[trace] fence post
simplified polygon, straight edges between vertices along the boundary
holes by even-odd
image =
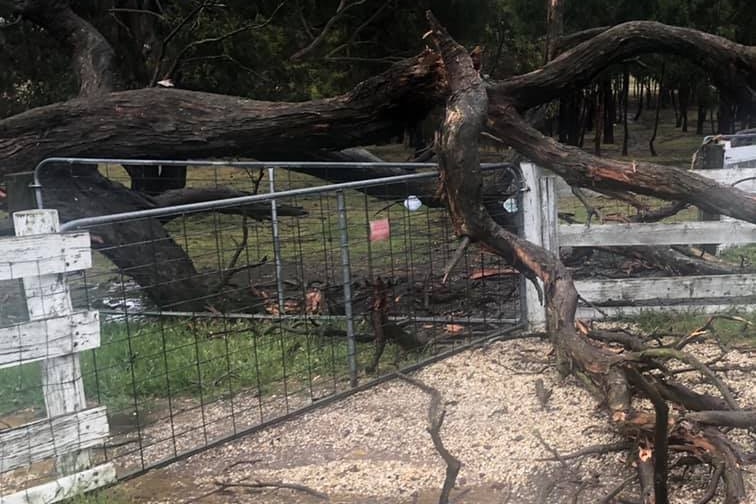
[[[724,165],[725,146],[714,141],[712,141],[701,146],[696,156],[696,164],[698,169],[705,170],[722,169]],[[720,215],[699,210],[699,221],[720,221]],[[701,244],[700,249],[710,254],[717,254],[718,250],[718,244]]]
[[[351,287],[351,270],[349,252],[348,232],[345,200],[343,191],[338,191],[336,195],[337,197],[337,203],[340,237],[341,256],[342,262],[344,301],[344,307],[346,320],[348,361],[350,376],[350,385],[355,388],[358,383],[357,376],[356,345],[353,318],[352,294]]]
[[[558,255],[559,253],[558,230],[558,198],[556,186],[557,177],[552,175],[550,176],[542,176],[539,181],[540,198],[541,202],[540,210],[541,214],[542,234],[542,246],[546,249]]]
[[[527,162],[520,165],[525,189],[522,198],[523,237],[530,242],[543,247],[553,252],[558,252],[558,230],[556,176],[544,176],[543,169],[532,163]],[[547,327],[547,313],[538,291],[532,282],[522,277],[521,287],[524,292],[524,306],[522,312],[526,320],[528,331],[543,332]],[[542,293],[544,285],[540,280],[536,280]]]
[[[40,361],[44,399],[48,417],[54,417],[83,410],[87,407],[85,398],[83,381],[78,353],[71,354]],[[68,315],[73,311],[67,282],[64,274],[47,274],[23,279],[24,288],[30,321]],[[30,210],[13,213],[13,220],[16,237],[59,232],[59,218],[56,210]],[[82,450],[77,453],[71,453],[58,457],[56,462],[59,473],[71,473],[80,471],[90,466],[89,450]]]
[[[542,230],[539,191],[540,193],[539,180],[542,173],[541,168],[532,163],[521,163],[522,181],[524,189],[521,206],[523,227],[522,232],[523,238],[537,245],[541,245],[542,239]],[[546,331],[546,313],[537,289],[530,280],[521,275],[521,288],[524,293],[522,311],[522,315],[525,319],[527,330],[533,332]],[[535,280],[542,291],[543,283],[539,280]]]
[[[270,199],[271,211],[271,220],[275,267],[276,275],[276,282],[278,295],[277,298],[279,308],[279,312],[282,316],[285,312],[285,302],[283,278],[283,270],[281,254],[280,233],[277,211],[277,204],[275,199]],[[269,187],[271,193],[276,193],[275,179],[276,167],[268,167]]]

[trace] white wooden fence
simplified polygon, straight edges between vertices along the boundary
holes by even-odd
[[[0,488],[0,504],[43,503],[55,502],[115,481],[115,470],[112,464],[107,463],[93,467],[91,448],[102,445],[109,433],[105,407],[87,408],[78,352],[98,347],[100,342],[99,314],[93,311],[73,312],[65,273],[84,269],[91,266],[90,238],[87,232],[59,233],[58,213],[54,210],[31,210],[13,214],[16,237],[0,239],[0,281],[22,279],[30,321],[0,329],[0,368],[21,365],[37,361],[41,367],[46,418],[17,427],[0,431],[0,475],[21,468],[32,472],[33,464],[54,457],[57,472],[53,481],[7,494]]]
[[[624,246],[726,243],[731,246],[756,243],[756,225],[728,218],[721,221],[688,222],[671,224],[656,223],[646,224],[593,224],[589,227],[582,224],[559,224],[557,216],[557,177],[547,175],[538,167],[529,163],[521,163],[526,189],[523,198],[524,238],[555,252],[562,246]],[[588,306],[580,306],[576,317],[587,319],[600,318],[606,316],[634,315],[642,311],[692,311],[714,313],[735,307],[755,311],[756,305],[744,305],[722,304],[722,299],[753,295],[756,291],[756,274],[734,274],[730,275],[628,279],[583,280],[576,281],[576,287],[581,297],[601,310]],[[702,170],[697,173],[731,185],[739,181],[737,188],[756,193],[756,168],[734,166],[717,170]],[[528,323],[531,330],[538,331],[545,329],[546,313],[539,300],[537,289],[527,282],[525,300]],[[719,302],[705,303],[706,299],[719,299]],[[634,302],[647,302],[642,306],[634,306]],[[655,300],[659,304],[647,305]],[[613,306],[601,306],[609,303]]]

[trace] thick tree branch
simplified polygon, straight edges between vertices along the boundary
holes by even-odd
[[[101,156],[106,142],[108,154],[113,157],[208,158],[229,156],[284,160],[301,157],[300,153],[385,142],[402,131],[403,125],[419,120],[446,94],[446,88],[437,55],[427,52],[393,66],[381,74],[358,85],[349,93],[328,99],[297,103],[255,101],[237,97],[172,89],[146,89],[107,94],[98,100],[78,99],[34,109],[0,121],[0,175],[28,169],[44,158],[57,155],[76,156]],[[298,138],[295,147],[292,138]]]
[[[678,168],[643,162],[625,162],[594,156],[578,148],[564,145],[530,127],[511,104],[498,102],[490,105],[487,126],[490,132],[508,144],[521,154],[536,163],[550,169],[562,177],[571,185],[609,190],[632,191],[668,200],[687,201],[708,212],[729,215],[742,220],[756,223],[756,197],[732,187],[723,185],[711,179]]]
[[[73,63],[79,82],[79,96],[85,97],[109,93],[114,87],[115,74],[114,67],[114,51],[108,42],[96,28],[76,14],[71,8],[67,0],[26,0],[16,2],[18,12],[25,18],[48,31],[51,36],[72,51]]]
[[[690,60],[707,71],[718,86],[729,90],[741,98],[750,98],[756,89],[756,48],[735,43],[727,39],[693,29],[676,27],[650,21],[631,21],[606,30],[562,54],[542,68],[526,74],[513,77],[493,85],[491,91],[493,100],[505,98],[520,111],[525,110],[557,98],[568,88],[579,88],[593,80],[603,69],[612,64],[637,55],[649,53],[670,53]]]
[[[685,417],[690,420],[704,424],[724,426],[748,429],[756,427],[756,410],[735,411],[721,410],[712,410],[708,411],[701,411],[690,413]]]

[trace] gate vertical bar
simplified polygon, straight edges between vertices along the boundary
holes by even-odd
[[[348,358],[350,378],[350,386],[355,387],[358,383],[357,376],[356,345],[354,329],[351,284],[351,272],[349,252],[349,247],[347,223],[345,200],[343,191],[338,191],[336,195],[337,197],[337,207],[339,223],[341,253],[344,287],[344,305],[347,329],[347,338]]]
[[[275,198],[270,200],[271,208],[271,220],[273,239],[275,261],[276,279],[276,283],[278,295],[278,299],[279,313],[283,314],[285,304],[284,299],[283,280],[280,237],[278,220],[277,215],[277,207]],[[268,167],[269,187],[271,193],[276,193],[275,182],[275,167]]]

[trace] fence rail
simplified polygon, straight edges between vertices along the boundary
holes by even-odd
[[[557,218],[558,196],[558,180],[533,164],[523,163],[522,170],[525,183],[529,189],[524,201],[525,237],[557,253],[561,247],[661,246],[724,243],[727,247],[756,243],[756,225],[728,218],[715,221],[668,223],[559,224]],[[756,275],[744,273],[729,275],[678,277],[667,277],[577,280],[575,286],[584,303],[578,308],[578,318],[599,318],[638,314],[643,311],[694,311],[711,313],[734,308],[756,310],[753,298],[756,285]],[[756,193],[756,168],[733,166],[725,169],[695,170],[700,175]],[[545,328],[546,314],[536,289],[531,286],[525,291],[529,325],[534,331]]]

